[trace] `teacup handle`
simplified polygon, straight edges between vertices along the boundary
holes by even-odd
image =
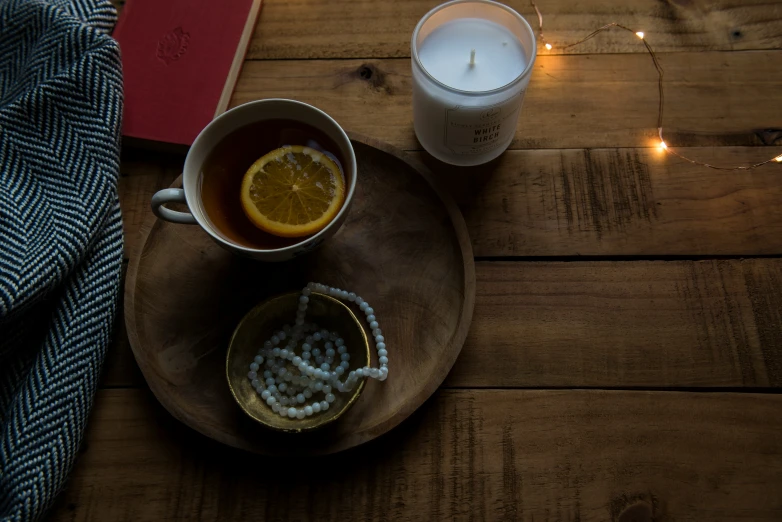
[[[181,212],[168,209],[164,205],[167,203],[183,203],[187,204],[183,188],[168,188],[159,191],[152,196],[151,203],[152,211],[156,217],[173,223],[186,224],[197,224],[196,220],[192,214],[188,212]]]

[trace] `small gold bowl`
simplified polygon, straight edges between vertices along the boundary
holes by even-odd
[[[352,392],[342,393],[334,392],[336,399],[327,410],[302,419],[283,417],[271,409],[255,390],[247,376],[250,364],[264,343],[285,324],[292,324],[299,304],[300,293],[287,293],[262,302],[247,313],[236,328],[230,341],[226,361],[226,369],[228,384],[234,398],[243,411],[254,420],[269,428],[290,433],[297,433],[314,430],[333,422],[346,412],[358,398],[364,387],[364,378],[359,381]],[[360,368],[370,365],[370,347],[362,325],[350,309],[343,303],[327,295],[311,293],[308,305],[306,321],[316,323],[322,328],[339,332],[343,338],[349,354],[351,368]],[[264,371],[263,365],[259,373]]]

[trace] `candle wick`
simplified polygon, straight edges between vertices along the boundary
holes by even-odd
[[[472,49],[470,55],[470,60],[469,64],[472,68],[475,64],[475,60],[476,50],[474,49]]]

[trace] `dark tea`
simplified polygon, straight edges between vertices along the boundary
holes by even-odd
[[[288,120],[266,120],[237,129],[222,139],[208,155],[202,166],[201,177],[201,194],[204,210],[212,224],[226,239],[245,247],[259,249],[278,249],[305,241],[308,237],[287,238],[274,236],[257,228],[244,213],[240,198],[241,184],[245,173],[254,162],[271,151],[287,145],[303,145],[323,152],[336,162],[345,177],[344,161],[336,144],[321,131],[304,123]]]

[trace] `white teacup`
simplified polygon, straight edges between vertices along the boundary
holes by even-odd
[[[355,154],[348,136],[335,120],[322,111],[312,106],[298,101],[283,99],[267,99],[247,103],[234,108],[217,117],[200,132],[187,154],[183,171],[183,188],[170,188],[159,191],[152,197],[151,204],[153,212],[158,218],[174,223],[197,224],[221,246],[235,253],[263,261],[285,261],[314,249],[335,233],[344,222],[355,192],[357,173]],[[324,228],[317,233],[289,246],[271,249],[251,248],[231,240],[212,224],[205,211],[201,197],[201,173],[203,164],[217,143],[234,131],[247,125],[263,121],[280,119],[296,121],[311,126],[328,136],[336,145],[345,161],[343,166],[346,185],[345,201],[337,216]],[[165,207],[165,203],[186,203],[190,212],[178,212]]]

